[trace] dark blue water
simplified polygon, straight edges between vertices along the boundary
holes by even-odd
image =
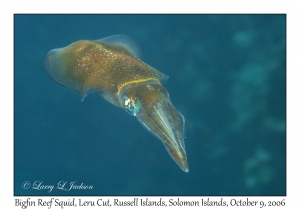
[[[14,155],[14,195],[286,195],[286,15],[14,15],[14,22]],[[64,47],[76,41],[84,39],[97,39],[116,34],[127,34],[138,42],[142,51],[142,60],[170,77],[165,85],[175,106],[186,118],[186,138],[185,142],[190,169],[190,173],[184,173],[171,158],[161,142],[144,129],[137,120],[121,109],[110,104],[96,94],[90,94],[82,103],[79,95],[55,85],[45,73],[43,64],[46,53],[53,48]],[[38,180],[43,185],[56,185],[60,181],[64,181],[93,186],[93,190],[74,190],[66,191],[55,189],[51,191],[32,189],[32,184]],[[26,181],[31,183],[31,189],[23,189],[22,185]]]

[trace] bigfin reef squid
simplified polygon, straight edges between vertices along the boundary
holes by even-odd
[[[173,105],[170,100],[168,92],[162,85],[168,80],[167,76],[140,60],[140,54],[138,46],[134,40],[128,36],[124,35],[116,35],[97,40],[81,40],[73,43],[66,47],[54,49],[48,52],[44,61],[45,70],[50,78],[57,84],[80,94],[83,100],[88,93],[96,92],[109,102],[118,107],[122,108],[131,115],[136,117],[139,122],[143,125],[145,129],[161,140],[164,145],[171,156],[184,172],[188,172],[189,169],[184,141],[185,136],[185,120],[183,116]]]

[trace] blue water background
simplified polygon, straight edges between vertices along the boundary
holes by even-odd
[[[286,15],[14,15],[14,195],[225,195],[286,195]],[[63,47],[82,39],[97,39],[116,34],[127,34],[136,40],[141,48],[143,61],[170,77],[165,85],[170,95],[173,105],[186,117],[186,136],[185,143],[190,170],[188,174],[181,170],[168,154],[162,143],[143,128],[138,121],[123,110],[112,105],[94,93],[87,96],[83,103],[79,95],[58,86],[51,81],[44,71],[44,58],[48,51],[54,48]],[[93,186],[93,190],[74,190],[66,191],[55,189],[50,192],[47,190],[23,189],[22,184],[26,181],[33,182],[41,181],[43,185],[56,185],[60,181],[64,181]]]

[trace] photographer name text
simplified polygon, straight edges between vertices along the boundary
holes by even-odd
[[[35,181],[32,183],[28,181],[24,181],[22,184],[22,188],[27,190],[30,189],[42,191],[46,191],[49,193],[53,191],[53,189],[61,190],[65,191],[78,190],[92,190],[93,188],[93,186],[91,185],[87,185],[83,183],[79,183],[76,181],[70,181],[72,182],[66,181],[60,181],[55,185],[46,184],[42,181]]]

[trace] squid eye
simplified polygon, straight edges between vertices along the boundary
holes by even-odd
[[[136,106],[135,101],[129,98],[125,97],[124,104],[125,110],[130,114],[134,116],[136,116],[136,113],[138,109],[137,104]]]

